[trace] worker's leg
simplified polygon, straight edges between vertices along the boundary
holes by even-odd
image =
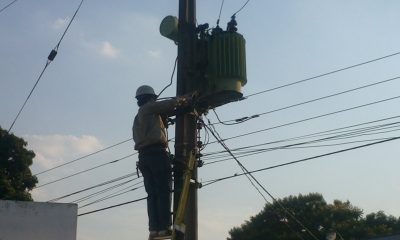
[[[148,195],[147,198],[147,208],[149,223],[149,231],[159,231],[159,225],[158,218],[159,220],[158,211],[158,206],[156,186],[154,179],[155,178],[153,173],[152,164],[154,156],[146,154],[145,156],[144,154],[139,156],[139,167],[144,179],[144,183],[145,189]]]
[[[159,230],[160,231],[169,229],[171,225],[171,183],[172,179],[171,172],[171,166],[168,154],[164,151],[159,153],[157,167],[154,172],[155,178],[154,177],[156,187],[157,195],[158,196],[157,201],[158,214]]]

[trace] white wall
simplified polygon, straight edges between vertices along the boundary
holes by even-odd
[[[48,203],[30,202],[8,201],[0,200],[0,240],[76,240],[77,216],[77,204],[72,204]]]

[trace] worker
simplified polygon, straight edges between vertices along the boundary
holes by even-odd
[[[173,115],[174,110],[178,108],[187,106],[191,97],[179,97],[161,101],[156,101],[157,97],[152,87],[144,85],[138,88],[136,92],[136,97],[139,108],[137,115],[135,117],[132,130],[135,144],[135,148],[139,153],[139,162],[138,166],[143,176],[144,180],[145,189],[147,193],[147,209],[149,221],[149,240],[159,237],[163,237],[171,235],[171,184],[172,180],[171,171],[171,160],[167,151],[168,143],[166,127],[166,117]]]

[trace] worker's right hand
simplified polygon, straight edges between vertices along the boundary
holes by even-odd
[[[193,99],[193,98],[192,94],[185,94],[185,95],[178,97],[178,105],[182,107],[184,107],[190,105]]]

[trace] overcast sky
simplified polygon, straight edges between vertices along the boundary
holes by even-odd
[[[133,94],[139,85],[148,84],[160,91],[169,81],[177,51],[174,43],[158,34],[159,23],[166,15],[177,15],[178,1],[163,0],[143,1],[121,1],[86,0],[60,46],[58,55],[48,68],[12,130],[15,135],[23,137],[36,154],[32,168],[34,174],[130,138],[132,121],[137,109]],[[399,16],[400,2],[395,0],[376,1],[372,0],[301,1],[289,0],[280,1],[252,0],[237,16],[239,32],[246,38],[248,84],[243,89],[244,96],[392,54],[400,52]],[[400,135],[398,127],[400,78],[380,84],[291,108],[266,114],[237,125],[229,126],[218,124],[214,126],[223,139],[265,129],[261,132],[228,140],[226,143],[231,149],[286,139],[378,120],[382,121],[345,129],[354,134],[355,130],[368,127],[370,131],[359,134],[302,145],[298,148],[275,149],[280,146],[319,139],[339,134],[319,136],[255,147],[251,150],[272,147],[269,152],[239,158],[249,171],[353,147]],[[348,200],[368,213],[381,210],[399,217],[400,184],[399,141],[385,143],[253,174],[277,198],[313,192],[321,192],[329,203],[335,199]],[[0,126],[5,129],[9,128],[14,118],[45,64],[49,53],[56,45],[80,1],[46,0],[19,0],[0,14],[0,71],[1,75],[0,96]],[[230,120],[267,112],[400,76],[399,68],[400,54],[354,68],[250,97],[246,100],[226,105],[216,109],[222,120]],[[229,229],[241,224],[263,208],[265,201],[243,176],[206,186],[199,190],[199,239],[226,239]],[[147,236],[146,204],[142,201],[78,218],[78,240],[143,239]],[[137,159],[135,155],[114,163],[34,190],[32,195],[36,201],[46,201],[115,178],[134,172]],[[114,148],[38,176],[40,185],[98,165],[133,154],[133,143],[129,141]],[[205,181],[242,172],[234,160],[228,160],[199,168],[199,179]],[[197,2],[197,22],[215,26],[221,1],[206,0]],[[144,189],[140,189],[79,209],[80,213],[140,198],[146,196]],[[221,26],[225,27],[231,15],[243,5],[244,0],[227,0],[222,11]],[[102,195],[80,202],[79,207],[136,183],[141,186],[139,179]],[[91,191],[63,199],[59,202],[71,202],[95,192]],[[218,144],[214,143],[207,146],[203,153],[223,150]],[[394,99],[342,112],[339,111],[390,98]],[[175,96],[175,82],[162,96]],[[213,112],[208,113],[211,122],[218,122]],[[0,8],[12,1],[0,0]],[[339,113],[313,118],[333,112]],[[303,123],[299,120],[314,118]],[[170,138],[175,133],[171,127]],[[205,162],[216,160],[204,158]]]

